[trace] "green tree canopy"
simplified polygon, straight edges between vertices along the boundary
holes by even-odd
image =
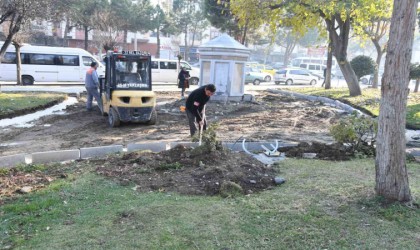
[[[296,0],[270,1],[248,0],[231,0],[230,3],[232,11],[239,19],[240,24],[245,25],[246,22],[256,25],[260,25],[267,20],[273,32],[282,26],[291,26],[293,30],[302,34],[309,28],[314,27],[318,27],[325,30],[325,26],[332,44],[332,51],[337,60],[349,87],[350,95],[355,96],[362,94],[356,75],[351,67],[347,57],[347,49],[349,42],[351,24],[356,23],[360,26],[366,25],[366,20],[370,20],[373,15],[377,15],[382,10],[383,1],[391,1],[389,0],[379,0],[374,2],[369,0],[351,1],[353,0]]]
[[[376,64],[373,60],[373,59],[367,56],[361,55],[359,56],[357,56],[350,61],[351,65],[355,73],[359,80],[362,76],[373,74],[375,72]]]

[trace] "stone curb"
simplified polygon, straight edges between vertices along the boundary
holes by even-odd
[[[11,166],[15,166],[19,164],[25,164],[25,154],[15,154],[17,155],[12,155],[0,157],[0,168],[10,168]]]
[[[169,144],[166,142],[159,142],[155,143],[132,143],[127,145],[127,152],[137,151],[144,150],[149,150],[153,152],[159,152],[170,149]]]
[[[339,108],[345,111],[346,112],[351,113],[355,112],[360,115],[365,115],[364,113],[359,110],[354,108],[347,104],[343,103],[339,101],[324,97],[314,96],[298,93],[291,92],[282,90],[272,89],[267,89],[268,92],[276,94],[280,94],[288,96],[295,97],[301,99],[308,100],[313,102],[317,101],[328,104],[335,107]]]
[[[127,149],[125,150],[122,145],[112,145],[99,147],[83,148],[71,150],[62,150],[56,151],[38,152],[26,155],[27,154],[19,154],[0,157],[0,168],[10,168],[20,164],[38,164],[54,162],[60,162],[72,160],[86,159],[86,158],[102,156],[113,153],[123,152],[125,151],[130,152],[140,150],[150,150],[153,152],[159,152],[173,148],[177,145],[181,144],[187,147],[194,147],[198,146],[198,143],[180,141],[178,142],[169,142],[147,143],[132,143],[127,145]],[[269,149],[273,149],[269,144],[275,144],[275,141],[267,141],[263,142],[246,142],[246,149],[249,151],[257,151],[261,152],[265,150],[261,146],[263,145]],[[242,142],[222,142],[222,145],[227,148],[234,151],[243,151],[242,146]],[[416,157],[420,157],[420,148],[407,149],[407,153],[408,153]],[[298,143],[279,141],[278,147],[294,146]]]
[[[103,156],[107,154],[122,152],[123,152],[123,145],[112,145],[108,146],[96,147],[84,148],[80,148],[80,159],[85,159],[94,157]]]
[[[80,158],[80,150],[78,149],[76,150],[69,150],[53,151],[41,152],[33,153],[31,154],[32,158],[32,163],[35,164],[45,163],[54,162],[58,162],[81,159]]]

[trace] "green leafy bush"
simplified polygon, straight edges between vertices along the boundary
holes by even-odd
[[[181,163],[177,162],[173,163],[169,163],[159,165],[161,166],[156,167],[156,170],[160,170],[164,171],[166,170],[170,170],[174,169],[175,170],[180,169],[184,166]]]
[[[362,76],[373,74],[375,72],[376,64],[373,60],[373,59],[367,56],[360,55],[352,59],[350,63],[355,73],[359,80]]]
[[[216,131],[220,124],[216,123],[212,123],[204,132],[203,130],[202,141],[202,145],[206,150],[204,151],[210,152],[222,149],[221,142],[217,140],[217,138]],[[197,132],[192,139],[193,141],[198,142],[200,137],[199,132]]]
[[[419,79],[420,77],[420,64],[416,63],[418,64],[411,64],[410,67],[410,73],[409,75],[410,79]]]
[[[364,116],[358,116],[357,113],[353,113],[353,114],[345,118],[340,120],[339,123],[331,127],[330,131],[335,140],[340,143],[347,145],[350,151],[354,155],[358,155],[371,156],[375,155],[375,146],[377,130],[378,126],[377,121],[370,117]]]

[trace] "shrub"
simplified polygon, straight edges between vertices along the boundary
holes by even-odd
[[[355,73],[359,80],[362,76],[373,74],[375,71],[375,69],[377,66],[373,59],[367,56],[360,55],[352,59],[350,63]]]
[[[174,169],[175,170],[180,169],[184,166],[178,162],[174,162],[176,163],[171,163],[161,164],[160,166],[156,167],[156,170],[160,170],[164,171],[166,170],[170,170]]]
[[[410,67],[410,71],[409,78],[412,79],[419,79],[420,77],[420,64],[411,64]]]
[[[212,123],[204,132],[203,130],[202,141],[202,145],[206,150],[204,151],[210,152],[222,149],[221,142],[217,140],[217,138],[216,131],[220,124],[216,123]],[[199,140],[199,132],[198,132],[193,136],[193,141],[198,142]]]
[[[370,117],[364,116],[358,116],[357,113],[354,113],[349,116],[345,118],[340,120],[339,123],[331,127],[330,131],[335,140],[340,143],[346,144],[349,148],[350,152],[354,155],[375,156],[375,146],[377,130],[377,121]]]

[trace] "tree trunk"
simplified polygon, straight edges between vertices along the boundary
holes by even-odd
[[[68,19],[66,18],[64,26],[64,32],[62,44],[63,47],[68,47],[66,46],[67,42],[67,35],[69,27],[68,23]]]
[[[249,22],[247,19],[244,29],[243,34],[241,38],[241,44],[245,45],[246,38],[248,29],[248,22]]]
[[[330,38],[333,44],[333,53],[337,60],[339,66],[342,72],[348,86],[350,94],[350,96],[356,96],[361,95],[361,89],[358,82],[358,79],[347,58],[347,51],[349,39],[350,25],[350,17],[347,17],[344,21],[339,14],[335,14],[330,21],[330,19],[325,19],[326,23],[329,28]],[[339,34],[335,28],[335,23],[338,23]]]
[[[20,27],[23,21],[23,16],[19,15],[16,13],[15,12],[12,16],[11,20],[9,23],[9,33],[6,38],[3,45],[0,50],[0,62],[1,64],[1,59],[4,55],[6,51],[6,50],[11,43],[14,35],[20,30]]]
[[[417,0],[407,0],[403,1],[394,1],[393,12],[391,21],[390,34],[387,50],[384,75],[382,79],[380,110],[378,128],[376,155],[375,168],[376,166],[376,194],[390,200],[395,200],[404,202],[412,199],[410,191],[406,166],[406,144],[405,135],[406,113],[407,98],[409,91],[409,71],[412,52],[413,39],[415,24]]]
[[[17,77],[17,85],[22,85],[21,69],[21,65],[20,46],[19,44],[14,44],[15,49],[16,53],[16,61]]]
[[[380,46],[379,41],[377,41],[377,40],[373,38],[371,39],[373,43],[374,44],[377,51],[376,64],[375,72],[374,73],[374,77],[372,85],[372,88],[378,88],[379,78],[379,68],[383,54],[382,48]]]
[[[85,37],[84,44],[84,48],[87,52],[88,48],[88,33],[89,29],[88,31],[88,26],[84,25],[83,28],[84,26],[84,33]]]
[[[416,81],[414,92],[417,93],[419,88],[420,82],[420,78],[417,78]]]
[[[339,61],[337,57],[336,55],[336,58],[341,71],[347,83],[349,89],[350,95],[351,96],[356,96],[361,95],[361,91],[360,86],[359,86],[357,77],[352,68],[351,65],[347,59]]]
[[[6,51],[6,50],[11,43],[12,42],[11,38],[12,40],[12,36],[11,34],[9,39],[9,35],[8,35],[5,41],[0,50],[0,64],[1,62],[1,61]]]
[[[160,42],[160,24],[159,27],[158,27],[156,35],[157,35],[157,45],[156,58],[160,58],[160,45],[161,47]]]
[[[126,29],[124,29],[123,34],[124,40],[123,45],[124,43],[124,49],[127,50],[128,50],[127,46],[127,42],[128,30]]]
[[[325,89],[331,89],[331,74],[333,54],[332,53],[332,44],[331,39],[329,42],[327,56],[327,68],[326,75],[324,80],[325,84]]]
[[[188,47],[188,34],[187,27],[185,27],[184,32],[184,60],[187,61],[188,61],[188,56],[189,58],[188,52],[189,54]]]
[[[297,43],[297,40],[299,39],[292,39],[291,42],[288,38],[287,41],[285,49],[285,53],[283,63],[285,67],[288,65],[289,61],[289,59]]]

